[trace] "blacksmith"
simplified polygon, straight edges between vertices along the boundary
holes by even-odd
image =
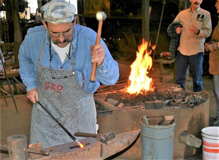
[[[32,101],[33,105],[31,123],[30,143],[41,143],[43,148],[63,144],[73,141],[60,127],[36,102],[39,101],[70,131],[72,135],[76,132],[82,132],[97,133],[98,127],[96,119],[96,112],[93,94],[101,84],[112,85],[116,83],[119,77],[119,71],[117,62],[112,57],[106,45],[101,38],[100,45],[95,45],[96,36],[96,32],[89,28],[76,24],[76,10],[75,6],[63,0],[53,0],[41,7],[43,19],[42,21],[43,25],[32,28],[28,30],[24,40],[20,48],[19,53],[20,75],[27,89],[27,97]],[[91,70],[93,62],[97,64],[96,77],[96,81],[90,81]]]

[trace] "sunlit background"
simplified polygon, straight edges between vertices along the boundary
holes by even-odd
[[[28,3],[28,4],[23,13],[19,13],[21,19],[31,19],[31,14],[36,16],[36,20],[37,20],[37,16],[41,16],[41,14],[37,12],[38,6],[37,0],[26,0],[24,1]],[[76,15],[77,13],[77,0],[65,0],[68,2],[72,4],[76,7]],[[6,12],[4,11],[0,11],[0,18],[6,19]],[[4,2],[3,5],[5,5]]]

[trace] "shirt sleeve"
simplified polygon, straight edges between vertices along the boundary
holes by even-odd
[[[179,12],[177,16],[175,18],[172,23],[180,23],[180,19],[181,15],[182,12]]]
[[[119,70],[118,63],[114,60],[109,51],[106,45],[101,38],[101,43],[104,47],[105,51],[105,56],[104,61],[102,65],[97,67],[96,77],[98,81],[105,85],[112,85],[116,83],[118,81],[119,77]]]
[[[30,54],[30,47],[28,40],[29,42],[29,38],[28,35],[22,43],[19,50],[19,55],[18,55],[20,70],[19,68],[21,78],[26,87],[27,92],[28,91],[32,89],[37,88],[36,77],[36,68],[34,63],[31,59]]]
[[[198,37],[203,38],[208,38],[210,35],[212,31],[212,27],[211,16],[209,12],[206,12],[204,22],[203,20],[203,25],[201,29],[200,30],[200,34],[199,32]]]

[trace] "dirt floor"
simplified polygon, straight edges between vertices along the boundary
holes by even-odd
[[[16,96],[15,94],[15,99],[18,110],[18,114],[16,111],[15,106],[11,97],[6,98],[6,102],[5,102],[4,98],[0,98],[0,117],[1,115],[0,124],[1,132],[0,130],[1,149],[3,145],[7,145],[7,137],[16,134],[23,134],[27,136],[28,144],[29,142],[30,122],[32,105],[23,92],[22,88],[17,84],[17,86],[16,84],[18,90]],[[213,89],[213,81],[211,76],[209,75],[205,75],[207,76],[203,76],[203,80],[204,90],[205,90],[209,93],[210,97],[209,114],[210,119],[209,120],[209,125],[212,126],[214,121],[214,117],[216,116],[216,103],[214,98]],[[173,70],[171,65],[166,65],[164,68],[164,77],[163,82],[166,83],[174,83],[173,77]],[[126,63],[122,63],[122,66],[120,63],[120,76],[124,76],[128,73],[124,73],[129,71],[125,66],[130,65]],[[1,151],[0,154],[1,155],[0,159],[4,159],[8,157],[8,156],[7,152]],[[191,90],[192,87],[191,78],[189,78],[188,83],[188,90]],[[197,157],[195,158],[187,158],[190,159],[199,159],[201,157]],[[7,91],[7,86],[5,86],[5,87]],[[8,105],[6,105],[7,101]]]

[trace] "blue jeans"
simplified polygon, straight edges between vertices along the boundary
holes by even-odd
[[[213,75],[214,88],[214,92],[216,101],[217,109],[217,118],[219,121],[219,74],[215,75]]]
[[[202,69],[203,62],[204,52],[201,52],[195,55],[191,56],[187,56],[183,55],[178,51],[177,50],[176,63],[176,84],[179,84],[184,90],[185,88],[187,74],[187,70],[189,66],[189,71],[191,72],[193,80],[193,91],[195,92],[202,91],[203,89],[202,79],[203,67]]]

